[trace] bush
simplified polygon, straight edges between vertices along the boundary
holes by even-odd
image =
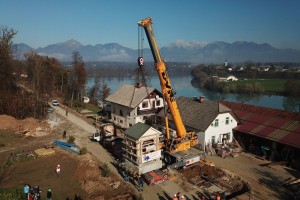
[[[75,138],[76,137],[70,136],[68,140],[68,143],[74,144],[75,140]]]
[[[101,174],[103,177],[107,177],[110,176],[111,171],[107,164],[104,164],[102,168],[101,166]]]
[[[87,151],[86,147],[84,147],[80,149],[80,155],[83,155],[87,153]]]
[[[0,188],[0,199],[10,200],[21,199],[22,199],[23,192],[21,188],[16,189],[14,188]]]

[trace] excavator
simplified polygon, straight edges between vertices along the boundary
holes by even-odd
[[[168,168],[175,168],[184,167],[192,164],[200,160],[201,155],[197,153],[199,152],[192,151],[192,147],[199,143],[195,132],[187,132],[182,120],[177,104],[175,97],[175,93],[172,88],[170,79],[168,75],[166,66],[165,62],[161,56],[157,42],[154,33],[152,23],[152,19],[149,17],[138,22],[138,25],[143,28],[147,37],[150,48],[153,56],[154,62],[154,66],[156,70],[160,80],[160,84],[162,92],[164,98],[167,103],[170,114],[172,116],[176,129],[176,136],[171,138],[168,118],[165,113],[165,117],[166,139],[163,146],[164,161],[169,164]],[[143,57],[139,55],[138,60],[138,64],[140,67],[144,65],[144,61]]]

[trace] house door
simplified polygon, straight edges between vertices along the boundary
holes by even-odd
[[[215,144],[215,136],[212,136],[211,140],[212,144]]]
[[[222,143],[224,144],[228,142],[229,138],[229,134],[227,133],[228,134],[223,134],[222,137]]]

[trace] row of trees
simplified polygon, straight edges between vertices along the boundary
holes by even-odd
[[[85,88],[87,80],[87,72],[85,68],[85,64],[79,52],[73,52],[71,65],[68,67],[63,66],[59,61],[54,58],[39,55],[34,52],[27,53],[25,56],[26,60],[21,62],[14,59],[13,39],[17,32],[12,29],[0,28],[0,94],[0,114],[5,114],[13,116],[17,118],[22,119],[27,117],[42,118],[46,116],[48,106],[48,102],[57,97],[70,106],[74,106],[81,102],[82,102],[82,97],[85,92]],[[107,85],[104,85],[104,88],[98,88],[99,90],[103,89],[106,96],[109,94],[109,89]],[[95,99],[97,95],[93,94]]]

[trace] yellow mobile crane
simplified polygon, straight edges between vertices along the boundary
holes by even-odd
[[[170,134],[167,115],[165,117],[166,133],[167,138],[165,144],[165,160],[168,164],[172,163],[185,162],[183,163],[184,166],[186,162],[191,163],[191,159],[187,161],[187,158],[193,158],[193,160],[201,160],[195,155],[191,155],[191,152],[186,153],[193,146],[198,145],[198,140],[195,132],[187,132],[182,120],[176,101],[174,92],[171,85],[170,79],[168,75],[164,60],[162,59],[154,34],[152,24],[152,19],[149,17],[138,22],[138,25],[144,28],[149,44],[154,60],[154,65],[157,71],[160,81],[161,89],[168,106],[171,115],[175,124],[177,137],[175,138],[170,136]],[[138,60],[139,66],[142,66],[144,61],[143,57],[139,57]],[[185,152],[183,156],[180,152]]]

